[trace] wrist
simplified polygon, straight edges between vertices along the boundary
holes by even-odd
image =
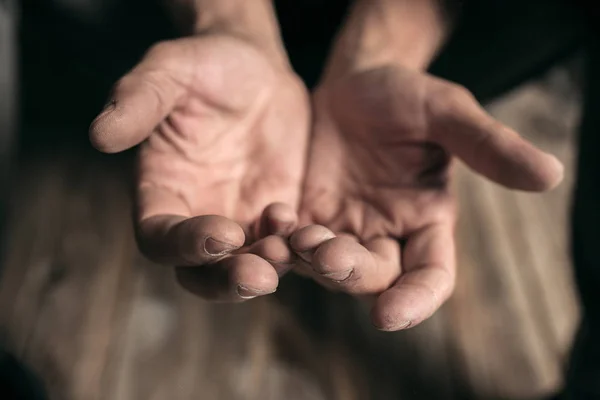
[[[228,35],[240,39],[257,47],[276,62],[289,65],[272,2],[272,0],[169,0],[169,6],[186,35],[203,35],[207,34]]]
[[[335,44],[326,72],[326,76],[334,76],[351,72],[375,68],[385,65],[393,64],[416,70],[425,70],[429,65],[446,38],[449,28],[439,0],[357,0]]]

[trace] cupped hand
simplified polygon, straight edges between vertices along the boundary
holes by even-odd
[[[494,181],[510,188],[531,191],[541,191],[553,188],[562,178],[562,166],[553,156],[543,153],[521,138],[514,131],[491,118],[468,91],[457,85],[394,64],[327,78],[314,95],[314,126],[300,215],[304,227],[291,236],[291,245],[305,264],[303,271],[328,287],[359,295],[367,295],[374,300],[371,316],[374,324],[383,330],[397,330],[416,325],[433,314],[452,292],[456,274],[454,239],[455,201],[449,185],[452,159],[455,155],[477,172]]]
[[[304,168],[309,127],[308,95],[303,85],[289,67],[271,59],[256,46],[240,38],[222,35],[204,35],[159,44],[152,48],[138,65],[116,84],[109,104],[92,124],[90,135],[92,143],[100,150],[111,153],[121,151],[141,143],[136,184],[136,232],[140,248],[152,260],[177,266],[178,279],[186,288],[208,299],[235,301],[270,293],[276,289],[279,275],[289,268],[289,252],[284,238],[294,230]]]

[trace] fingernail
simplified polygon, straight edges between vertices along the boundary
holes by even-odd
[[[215,239],[209,237],[205,240],[204,247],[207,254],[214,255],[221,255],[225,253],[229,252],[237,248],[237,246],[232,245],[228,243],[222,242]]]
[[[410,328],[412,325],[412,321],[408,320],[409,321],[403,321],[399,323],[394,325],[390,325],[380,326],[376,324],[374,324],[377,329],[384,331],[388,331],[390,332],[402,330]]]
[[[320,275],[328,279],[338,282],[342,282],[347,280],[353,275],[354,269],[350,269],[343,271],[339,272],[325,273],[321,273]]]
[[[251,299],[261,295],[265,295],[274,293],[276,291],[275,290],[268,292],[270,291],[264,291],[247,287],[242,285],[238,285],[237,290],[237,294],[243,299]]]
[[[410,321],[403,321],[397,325],[393,327],[393,330],[401,330],[409,328],[412,324],[412,321],[408,320]]]

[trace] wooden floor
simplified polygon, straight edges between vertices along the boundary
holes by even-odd
[[[578,318],[567,249],[568,207],[573,171],[573,133],[578,117],[578,102],[563,70],[555,70],[543,80],[527,85],[489,106],[492,113],[562,159],[567,164],[567,178],[559,189],[544,195],[513,193],[486,182],[461,168],[456,183],[461,202],[459,276],[456,294],[430,321],[415,329],[395,334],[377,332],[370,327],[364,306],[345,296],[329,294],[300,278],[286,279],[275,297],[235,306],[206,304],[181,291],[173,282],[172,271],[148,263],[136,252],[131,230],[127,181],[123,161],[70,150],[31,161],[22,168],[11,216],[7,262],[0,286],[0,331],[10,350],[41,376],[53,400],[316,399],[536,399],[559,388],[565,359]]]

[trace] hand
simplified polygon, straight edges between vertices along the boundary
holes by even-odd
[[[136,191],[136,231],[140,248],[152,260],[177,266],[177,276],[185,287],[207,299],[235,301],[273,292],[278,285],[278,277],[288,266],[288,251],[284,237],[295,229],[297,208],[307,146],[309,113],[307,91],[288,66],[271,58],[247,40],[227,35],[207,34],[200,36],[161,43],[154,47],[135,68],[117,83],[110,103],[91,125],[91,142],[100,150],[111,153],[121,151],[140,143]]]
[[[315,126],[310,148],[307,174],[300,216],[303,224],[312,224],[296,232],[291,239],[292,248],[311,266],[303,271],[327,286],[358,295],[376,295],[372,310],[372,322],[383,330],[397,330],[414,326],[430,316],[451,294],[455,279],[455,256],[453,232],[456,218],[455,201],[450,188],[450,172],[453,155],[457,156],[473,169],[491,180],[510,188],[534,191],[549,190],[562,179],[562,166],[554,157],[542,152],[523,140],[513,131],[491,118],[465,89],[446,81],[393,64],[328,77],[314,95]]]

